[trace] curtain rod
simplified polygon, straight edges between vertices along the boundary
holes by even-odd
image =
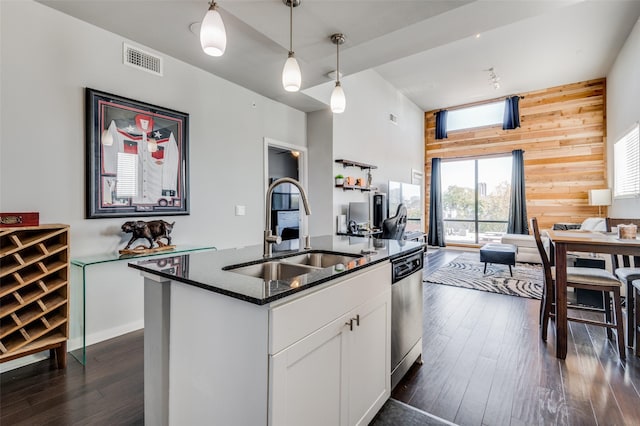
[[[478,159],[496,157],[511,156],[513,152],[513,149],[512,151],[506,152],[495,153],[483,155],[458,156],[454,157],[442,158],[441,156],[441,161],[445,161],[449,160],[454,161],[464,159]],[[525,153],[524,149],[523,151],[522,149],[523,154]]]
[[[433,115],[435,115],[439,112],[444,111],[454,111],[460,109],[467,108],[480,105],[496,102],[495,100],[492,100],[488,101],[480,101],[476,103],[472,103],[460,105],[461,106],[450,107],[450,109],[444,108],[439,109],[439,110],[434,112]],[[524,99],[525,97],[526,96],[518,95],[511,95],[513,96],[508,96],[503,99],[505,99],[516,96],[520,99]],[[501,98],[496,98],[499,99]]]

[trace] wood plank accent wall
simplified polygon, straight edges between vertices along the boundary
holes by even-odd
[[[606,153],[606,81],[604,78],[518,94],[525,97],[520,100],[521,128],[505,131],[501,125],[449,132],[447,139],[435,140],[435,111],[425,112],[425,223],[428,229],[431,158],[478,157],[510,152],[516,149],[524,149],[527,211],[529,217],[537,217],[542,228],[550,228],[554,223],[565,222],[578,223],[589,217],[598,216],[598,207],[588,205],[588,189],[607,188]],[[607,216],[606,207],[602,207],[602,215]]]

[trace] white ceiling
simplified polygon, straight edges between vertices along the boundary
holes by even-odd
[[[202,53],[197,35],[190,31],[190,25],[201,21],[208,8],[207,0],[38,0],[39,2],[134,41],[141,45],[191,64],[270,98],[304,111],[312,111],[327,107],[331,84],[326,74],[335,69],[336,48],[329,39],[330,34],[341,32],[346,35],[346,43],[340,47],[340,67],[344,77],[372,68],[425,111],[457,105],[606,76],[612,63],[640,14],[640,0],[304,0],[294,10],[293,46],[302,70],[303,82],[302,92],[286,93],[281,84],[281,73],[289,48],[289,8],[280,0],[217,0],[226,27],[228,42],[225,54],[217,59]],[[493,67],[500,80],[500,89],[494,89],[486,70]],[[342,84],[348,97],[348,79]],[[317,90],[318,86],[327,86],[327,90]]]

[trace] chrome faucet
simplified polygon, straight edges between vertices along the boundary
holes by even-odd
[[[266,204],[265,208],[266,212],[266,228],[264,232],[264,257],[270,257],[272,254],[272,244],[278,244],[282,242],[281,236],[273,235],[271,229],[272,222],[271,221],[271,210],[273,191],[275,187],[283,183],[289,183],[297,187],[301,196],[305,212],[307,216],[312,215],[309,207],[307,195],[300,182],[292,178],[285,177],[275,180],[268,188],[266,198]],[[310,243],[308,234],[305,238],[305,249],[310,249]]]

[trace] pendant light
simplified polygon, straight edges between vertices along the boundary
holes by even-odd
[[[227,40],[225,27],[220,14],[217,10],[217,3],[212,1],[208,10],[203,19],[200,30],[200,40],[203,51],[208,55],[218,57],[224,54],[226,47]]]
[[[290,8],[290,48],[288,53],[288,57],[283,68],[282,79],[283,86],[286,91],[292,92],[296,92],[300,89],[301,83],[301,72],[297,61],[295,58],[292,45],[293,19],[293,7],[299,6],[302,0],[283,0],[284,4]]]
[[[331,41],[336,44],[337,54],[336,81],[335,86],[331,95],[331,109],[333,113],[340,113],[344,112],[346,105],[346,99],[345,94],[340,82],[339,59],[339,46],[345,42],[345,38],[344,34],[337,33],[332,35],[331,36]]]

